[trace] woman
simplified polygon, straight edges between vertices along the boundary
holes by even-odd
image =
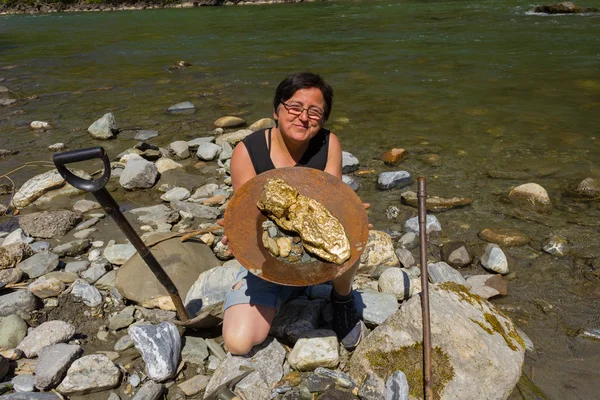
[[[342,153],[340,143],[335,135],[322,127],[332,111],[333,90],[320,76],[307,72],[292,75],[283,80],[276,89],[273,106],[273,113],[276,124],[272,129],[260,130],[250,135],[235,147],[231,160],[231,175],[234,191],[256,175],[272,169],[294,166],[313,167],[324,171],[341,179],[342,173]],[[224,308],[223,336],[225,344],[233,355],[246,355],[253,346],[262,343],[268,336],[272,322],[280,306],[292,295],[296,288],[267,282],[243,269],[227,297]],[[333,280],[332,301],[334,313],[333,327],[338,337],[342,340],[360,320],[350,291],[357,265]]]

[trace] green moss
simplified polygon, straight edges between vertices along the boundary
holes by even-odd
[[[408,382],[410,395],[417,398],[423,398],[423,344],[420,342],[410,346],[405,346],[390,352],[378,352],[376,351],[367,353],[366,357],[371,364],[375,373],[379,376],[386,380],[396,371],[401,370],[406,376]],[[454,376],[454,370],[446,353],[440,347],[432,347],[432,386],[434,399],[440,399],[446,385]]]
[[[472,293],[464,285],[458,284],[454,282],[445,282],[441,284],[440,283],[439,288],[455,293],[463,300],[475,306],[482,306],[484,299],[479,296]]]
[[[505,341],[510,348],[515,351],[519,349],[515,344],[515,342],[525,349],[525,344],[523,339],[518,333],[514,327],[507,329],[504,326],[498,319],[496,316],[490,313],[486,312],[484,316],[487,325],[480,321],[472,319],[471,320],[478,325],[485,331],[490,334],[498,333]]]

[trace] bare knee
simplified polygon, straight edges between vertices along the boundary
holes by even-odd
[[[253,335],[246,332],[243,332],[240,330],[235,331],[223,332],[224,343],[226,347],[232,355],[244,355],[249,353],[253,346],[262,343],[266,338],[267,334],[262,338],[257,338]]]
[[[230,352],[234,355],[245,355],[256,345],[262,343],[267,337],[269,333],[272,320],[275,314],[275,310],[259,306],[255,307],[250,305],[245,304],[231,307],[225,312],[223,324],[223,337],[225,345]]]

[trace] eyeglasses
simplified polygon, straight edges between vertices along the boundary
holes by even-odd
[[[293,104],[287,104],[281,101],[281,104],[286,108],[287,112],[294,116],[299,116],[306,110],[309,118],[315,120],[320,120],[324,117],[323,111],[317,108],[304,108],[299,105]]]

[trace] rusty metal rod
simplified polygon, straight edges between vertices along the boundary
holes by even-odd
[[[420,250],[421,278],[421,283],[422,287],[421,298],[423,333],[423,352],[424,400],[433,400],[432,380],[431,343],[431,331],[428,284],[427,251],[426,211],[426,181],[425,177],[418,177],[418,191],[417,195],[418,201],[418,216],[419,228]]]

